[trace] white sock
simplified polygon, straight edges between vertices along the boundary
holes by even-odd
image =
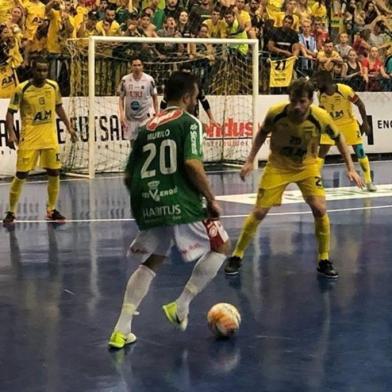
[[[214,252],[210,252],[203,257],[196,263],[191,276],[185,286],[183,291],[176,301],[177,307],[177,315],[180,321],[188,316],[190,303],[197,294],[201,292],[216,275],[219,269],[222,265],[226,257],[224,254]]]
[[[148,292],[151,282],[156,275],[154,271],[144,265],[140,265],[129,278],[124,296],[124,298],[121,313],[115,327],[115,331],[120,331],[126,335],[131,332],[131,326],[133,315],[143,299]]]

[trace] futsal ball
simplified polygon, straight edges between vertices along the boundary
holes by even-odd
[[[213,334],[219,337],[229,337],[234,335],[238,331],[241,321],[241,317],[236,307],[230,304],[226,303],[218,303],[211,307],[207,315],[208,325]]]

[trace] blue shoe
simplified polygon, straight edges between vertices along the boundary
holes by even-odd
[[[128,333],[130,334],[126,335],[119,331],[114,331],[111,336],[109,340],[108,345],[111,349],[112,348],[120,349],[125,347],[125,345],[134,343],[137,339],[135,335],[132,333]]]
[[[185,317],[181,322],[179,319],[177,315],[177,306],[176,302],[173,302],[162,306],[164,312],[168,320],[174,325],[181,330],[184,331],[186,330],[188,323],[188,317]]]

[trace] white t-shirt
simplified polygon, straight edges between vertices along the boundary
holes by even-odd
[[[118,90],[118,94],[125,99],[124,105],[126,118],[130,121],[135,120],[142,120],[148,117],[151,111],[152,105],[152,96],[157,95],[157,91],[154,79],[150,75],[143,73],[139,80],[135,80],[132,74],[125,75],[121,80]]]

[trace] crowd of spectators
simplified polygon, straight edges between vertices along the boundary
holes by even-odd
[[[12,81],[26,79],[29,75],[29,64],[34,55],[46,55],[58,64],[67,56],[67,40],[85,38],[91,35],[145,37],[258,38],[262,55],[261,66],[268,70],[266,58],[283,59],[294,56],[298,58],[295,68],[295,75],[310,75],[317,69],[323,69],[332,73],[335,79],[344,81],[361,91],[391,91],[392,81],[392,0],[210,0],[6,0],[0,0],[0,97],[8,96],[12,88]],[[169,43],[159,45],[144,45],[145,56],[155,60],[175,59],[181,61],[196,59],[207,59],[211,64],[217,55],[215,47],[207,44],[185,45]],[[232,48],[238,56],[246,58],[250,56],[248,45],[244,44]],[[59,79],[61,72],[68,72],[68,68],[55,67],[50,77]],[[111,53],[123,57],[128,53],[122,46],[120,51],[113,47]]]

